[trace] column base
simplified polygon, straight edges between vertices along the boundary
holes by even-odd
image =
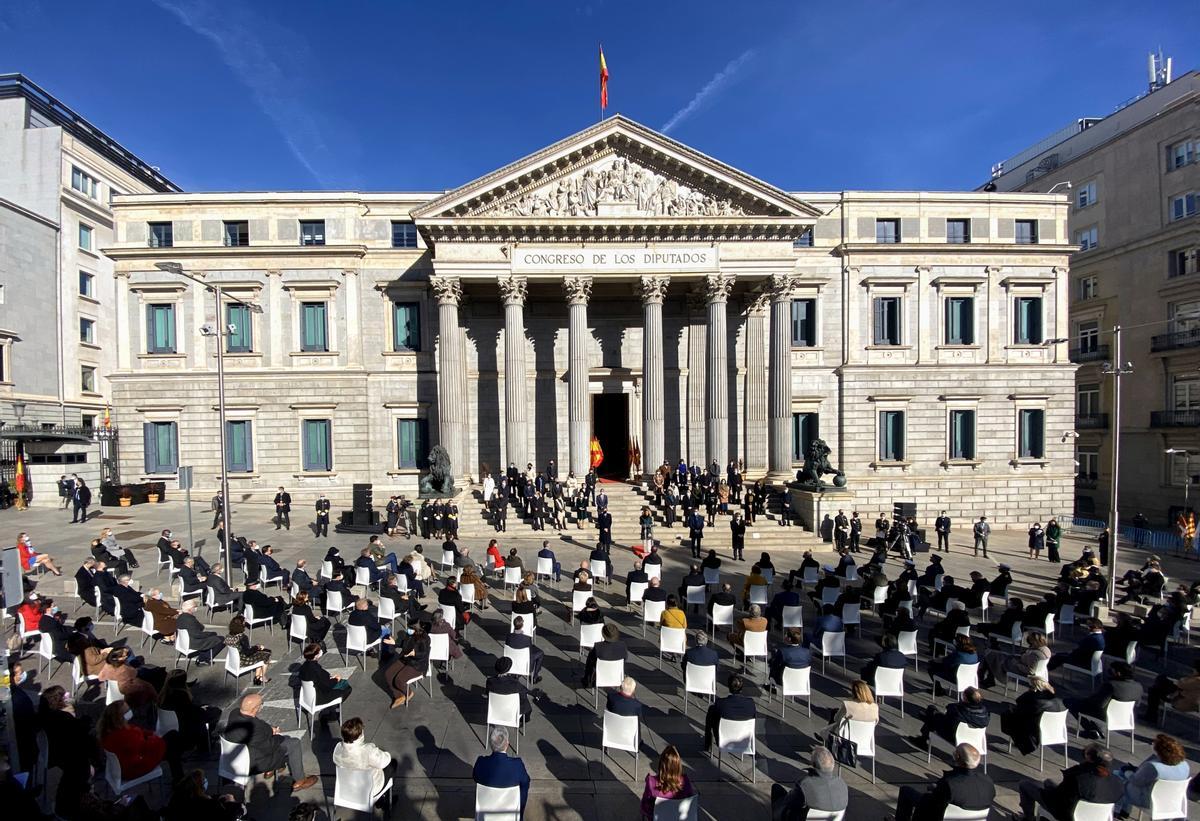
[[[772,472],[768,471],[765,475],[766,481],[772,485],[785,485],[795,481],[796,477],[796,471],[780,471]]]

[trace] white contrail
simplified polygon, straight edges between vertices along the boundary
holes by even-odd
[[[709,98],[718,93],[727,85],[742,68],[756,56],[756,52],[751,48],[730,62],[709,81],[692,99],[688,104],[678,111],[662,126],[661,131],[667,133],[698,110]]]

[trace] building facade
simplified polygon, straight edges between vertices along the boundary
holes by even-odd
[[[1200,473],[1200,221],[1196,218],[1200,205],[1200,73],[1192,72],[1143,96],[1105,118],[1091,119],[1005,164],[992,181],[1000,191],[1046,191],[1070,182],[1069,234],[1073,247],[1070,283],[1071,358],[1078,363],[1075,414],[1078,510],[1106,518],[1110,503],[1113,429],[1115,421],[1112,365],[1117,359],[1113,326],[1122,326],[1120,363],[1133,369],[1122,377],[1120,511],[1125,520],[1141,511],[1155,527],[1169,527],[1185,501],[1185,481]],[[1189,507],[1200,506],[1188,492]]]
[[[682,459],[699,464],[741,459],[751,477],[792,478],[810,440],[821,437],[848,478],[847,499],[865,512],[915,500],[921,510],[1019,523],[1070,509],[1074,366],[1056,337],[1067,336],[1067,198],[1061,195],[950,193],[787,193],[618,115],[446,194],[272,193],[126,195],[116,200],[116,238],[103,252],[115,262],[117,363],[112,379],[124,476],[169,481],[179,463],[195,465],[198,486],[217,485],[215,337],[200,334],[201,324],[224,322],[230,480],[236,498],[269,498],[277,485],[347,498],[354,481],[413,494],[429,447],[443,445],[460,480],[476,481],[483,471],[555,461],[561,474],[586,472],[593,436],[605,451],[600,473],[622,478]],[[219,317],[206,287],[156,269],[172,261],[262,313],[227,300]],[[162,225],[170,225],[171,247],[153,240]]]

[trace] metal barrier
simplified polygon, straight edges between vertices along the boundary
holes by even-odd
[[[1178,535],[1173,531],[1139,528],[1123,524],[1120,528],[1121,544],[1122,549],[1138,548],[1154,551],[1180,551],[1183,546]],[[1097,538],[1107,525],[1104,520],[1075,516],[1065,516],[1057,519],[1065,532],[1088,537]]]

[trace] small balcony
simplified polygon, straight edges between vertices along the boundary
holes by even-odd
[[[1200,328],[1176,331],[1151,337],[1151,352],[1159,352],[1196,347],[1200,347]]]
[[[1071,348],[1069,357],[1071,362],[1078,363],[1084,363],[1102,361],[1109,359],[1109,346],[1106,344],[1091,344],[1093,345]]]
[[[1074,426],[1076,430],[1107,430],[1109,427],[1109,417],[1107,413],[1094,413],[1090,414],[1076,414]]]
[[[1151,412],[1151,428],[1200,427],[1200,410],[1164,410]]]

